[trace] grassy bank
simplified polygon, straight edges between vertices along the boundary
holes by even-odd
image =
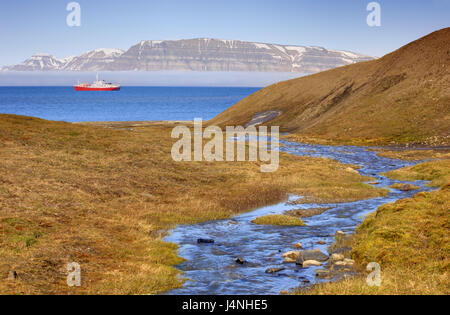
[[[237,213],[283,200],[289,192],[325,202],[348,201],[379,196],[385,193],[362,183],[366,178],[345,170],[347,166],[328,159],[297,157],[282,154],[278,173],[261,173],[259,163],[177,163],[172,160],[170,152],[175,140],[170,138],[172,124],[117,124],[79,125],[0,114],[0,255],[0,278],[5,279],[12,270],[17,272],[17,280],[0,281],[0,293],[9,294],[51,293],[64,294],[106,293],[113,294],[143,294],[160,292],[179,286],[178,271],[172,266],[182,260],[176,255],[176,246],[161,241],[166,231],[176,225],[230,217]],[[78,262],[82,269],[82,287],[70,289],[66,284],[66,263]]]
[[[303,226],[305,225],[303,221],[299,218],[293,217],[295,216],[283,215],[266,215],[268,216],[259,217],[252,221],[252,223],[259,225],[266,225],[285,226]]]
[[[358,263],[362,276],[334,283],[329,283],[316,286],[310,291],[297,293],[302,294],[450,294],[450,283],[449,279],[450,263],[450,237],[449,233],[450,225],[450,160],[446,160],[429,162],[391,172],[386,175],[402,180],[429,180],[435,186],[440,186],[439,191],[418,193],[411,199],[400,200],[395,203],[383,205],[373,214],[369,216],[357,230],[352,242],[352,256]],[[382,269],[382,285],[378,287],[370,287],[366,284],[365,267],[370,262],[376,262],[380,264]]]

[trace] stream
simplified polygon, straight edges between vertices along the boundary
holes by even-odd
[[[379,206],[401,199],[409,198],[421,191],[430,191],[434,188],[424,186],[428,183],[424,181],[408,182],[393,180],[380,175],[382,173],[416,164],[421,161],[405,161],[379,157],[376,152],[364,147],[315,145],[281,141],[283,145],[279,150],[293,155],[330,158],[345,164],[361,165],[360,174],[375,178],[378,187],[388,187],[395,183],[405,183],[419,186],[420,190],[404,191],[392,189],[388,196],[346,203],[328,204],[302,204],[292,205],[287,201],[274,205],[260,208],[237,216],[227,220],[213,221],[192,225],[180,225],[169,233],[165,240],[179,245],[179,255],[187,260],[177,266],[187,280],[181,288],[166,292],[170,295],[275,295],[284,290],[288,291],[301,286],[307,282],[311,284],[327,281],[316,278],[315,273],[316,268],[302,268],[294,264],[283,264],[282,253],[294,250],[292,245],[301,242],[304,250],[318,249],[327,254],[327,249],[334,241],[334,234],[339,230],[352,234],[368,213],[376,211]],[[301,227],[267,226],[256,225],[250,222],[258,217],[270,214],[281,214],[288,210],[316,208],[331,208],[320,215],[302,219],[306,225]],[[215,239],[215,244],[197,244],[198,238]],[[265,274],[267,268],[287,268],[277,274]],[[235,263],[239,256],[249,263],[241,266]],[[302,197],[291,196],[289,202]],[[316,245],[320,241],[326,242],[322,245]]]

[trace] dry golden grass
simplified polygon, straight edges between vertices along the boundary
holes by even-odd
[[[362,271],[363,275],[347,279],[337,282],[316,285],[312,290],[298,290],[292,294],[301,295],[448,295],[450,291],[448,285],[448,274],[439,274],[419,273],[414,269],[400,269],[396,267],[389,267],[387,268],[382,268],[381,273],[382,284],[380,287],[367,285],[366,278],[368,274]]]
[[[409,160],[413,161],[417,160],[440,159],[450,159],[450,149],[429,149],[427,150],[398,150],[394,151],[390,150],[383,150],[378,153],[379,156],[384,157],[395,159]]]
[[[450,183],[450,159],[445,159],[447,160],[442,160],[422,163],[414,166],[392,171],[384,174],[389,177],[395,179],[405,181],[423,180],[430,181],[430,186],[439,187],[443,186]]]
[[[354,200],[379,196],[386,193],[361,183],[368,179],[345,171],[346,166],[327,159],[307,158],[282,155],[278,173],[260,173],[259,163],[177,163],[172,160],[170,152],[174,140],[169,137],[173,126],[165,123],[136,125],[120,124],[98,124],[104,127],[78,125],[10,115],[0,115],[0,279],[0,294],[78,294],[95,293],[118,294],[149,294],[161,292],[181,285],[178,271],[172,266],[182,261],[176,254],[176,246],[162,241],[166,231],[176,225],[231,217],[237,213],[284,200],[288,192],[304,195],[326,202]],[[66,264],[75,261],[82,266],[82,288],[69,288],[66,284]],[[12,269],[19,275],[16,281],[4,281]]]
[[[381,206],[375,214],[370,215],[358,229],[353,239],[352,249],[352,256],[361,268],[362,276],[335,283],[329,283],[316,286],[311,291],[299,291],[298,294],[446,294],[450,294],[450,211],[450,160],[429,162],[413,167],[395,171],[387,174],[407,180],[424,179],[431,180],[434,185],[438,184],[442,187],[438,191],[417,193],[412,199],[400,200],[394,203]],[[370,262],[378,262],[382,268],[382,287],[370,287],[366,284],[364,267]]]
[[[265,216],[259,217],[252,221],[252,223],[259,225],[266,225],[285,226],[303,226],[305,225],[303,221],[299,218],[293,216],[287,215],[269,215]]]

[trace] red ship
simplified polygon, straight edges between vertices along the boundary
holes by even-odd
[[[120,90],[120,85],[117,84],[107,83],[105,81],[101,80],[98,79],[98,73],[96,82],[89,84],[88,83],[75,85],[74,87],[76,91],[116,91]]]

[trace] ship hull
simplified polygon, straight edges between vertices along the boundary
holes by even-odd
[[[120,87],[94,87],[78,86],[74,86],[74,89],[77,91],[119,91],[120,89]]]

